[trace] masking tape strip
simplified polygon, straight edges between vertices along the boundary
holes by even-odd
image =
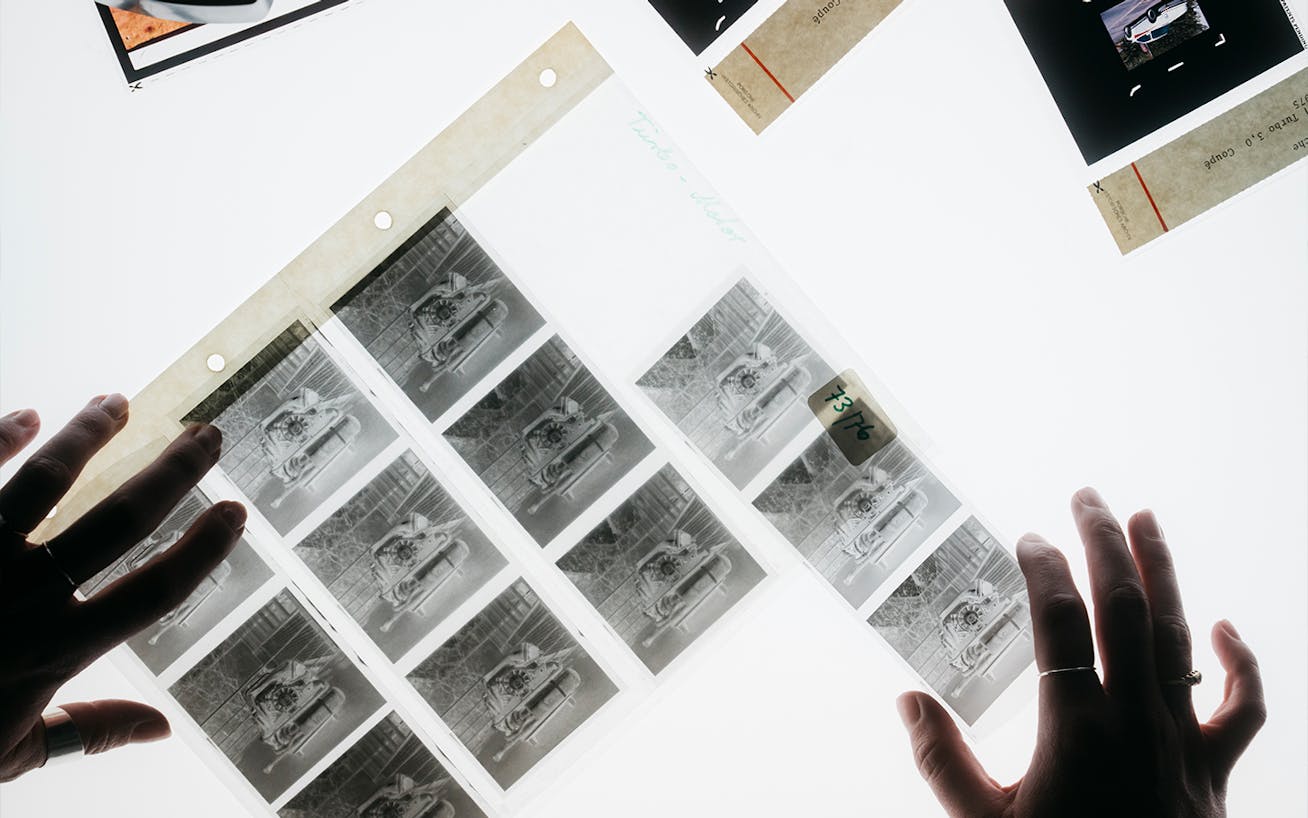
[[[884,411],[871,396],[870,392],[854,370],[849,369],[825,384],[808,398],[809,407],[823,428],[852,466],[860,466],[895,440],[898,435],[897,429]]]
[[[538,49],[223,321],[132,400],[129,421],[119,435],[91,461],[54,516],[33,533],[37,539],[52,537],[97,503],[126,478],[145,466],[184,428],[183,418],[296,321],[314,331],[331,317],[330,306],[387,257],[415,229],[440,210],[465,201],[608,78],[613,72],[575,25],[569,24]],[[221,355],[225,365],[216,373],[207,364],[212,355]],[[546,88],[541,72],[553,70],[555,83]],[[383,211],[388,215],[387,229],[375,217]]]
[[[1308,152],[1308,69],[1304,69],[1233,109],[1087,188],[1123,254],[1133,251],[1307,156]]]
[[[900,4],[901,0],[789,0],[709,73],[708,80],[733,109],[756,133],[760,133],[771,124]]]

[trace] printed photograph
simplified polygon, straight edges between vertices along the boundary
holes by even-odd
[[[508,562],[446,492],[415,454],[407,451],[293,549],[392,661],[398,659],[458,606],[467,600]]]
[[[296,322],[182,419],[185,423],[202,422],[216,426],[223,434],[223,450],[219,466],[281,534],[285,535],[398,437],[396,432],[373,407],[303,325]]]
[[[1030,610],[1023,576],[1015,560],[976,519],[969,519],[917,568],[870,617],[869,623],[968,724],[974,724],[997,698],[1034,660]]]
[[[545,546],[594,501],[654,450],[650,441],[562,340],[555,336],[444,432],[445,438],[540,545]]]
[[[558,566],[654,674],[662,670],[766,577],[766,573],[721,523],[672,466],[665,466],[559,561]]]
[[[544,325],[542,317],[449,211],[441,211],[336,304],[333,311],[429,421],[439,417]]]
[[[485,814],[397,714],[391,713],[286,804],[278,813],[281,818],[485,818]]]
[[[651,4],[678,35],[695,54],[700,54],[747,11],[755,5],[758,0],[649,0]]]
[[[211,630],[272,577],[272,571],[243,538],[227,558],[211,573],[181,605],[149,627],[128,640],[128,645],[156,676],[170,666],[203,635]],[[80,590],[89,597],[163,553],[179,540],[198,516],[213,504],[197,489],[190,492],[169,514],[155,532],[127,551],[122,558],[81,586]]]
[[[170,693],[264,798],[273,801],[382,706],[381,696],[288,591],[284,590],[170,688]]]
[[[411,684],[500,785],[507,789],[618,693],[616,686],[523,580],[518,580],[407,676]]]
[[[794,437],[815,420],[806,403],[809,395],[836,375],[832,370],[748,281],[740,281],[637,381],[639,386],[678,427],[738,488],[742,488]]]
[[[855,609],[868,600],[881,584],[960,508],[961,503],[901,441],[894,441],[861,466],[852,466],[828,435],[822,435],[755,499],[754,505]]]
[[[1209,25],[1197,0],[1164,0],[1158,3],[1151,0],[1127,0],[1103,12],[1101,18],[1123,62],[1128,69],[1133,69],[1165,53],[1180,44],[1208,30]]]
[[[98,13],[126,81],[133,84],[194,61],[228,50],[259,36],[342,5],[349,0],[276,0],[262,19],[245,22],[216,22],[204,25],[163,20],[139,13],[113,8],[87,0],[87,5]],[[249,15],[242,14],[227,19],[249,19]],[[258,4],[266,9],[267,2]]]

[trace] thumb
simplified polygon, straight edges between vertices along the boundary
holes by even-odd
[[[988,776],[964,740],[953,720],[938,702],[924,693],[910,692],[899,697],[897,704],[901,717],[909,734],[917,767],[947,813],[955,818],[972,818],[997,814],[1004,793],[996,782]]]
[[[76,728],[86,755],[100,753],[131,743],[141,743],[159,740],[168,737],[171,732],[166,716],[153,708],[136,702],[120,700],[101,700],[60,705]],[[0,783],[10,781],[30,771],[44,766],[48,760],[48,746],[44,719],[37,717],[30,729],[10,752],[0,759]]]
[[[68,715],[79,732],[86,754],[91,755],[114,749],[132,743],[145,743],[167,738],[172,732],[165,716],[154,708],[141,703],[122,700],[98,700],[100,701],[75,703],[60,706]]]

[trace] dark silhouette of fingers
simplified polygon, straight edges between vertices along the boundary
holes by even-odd
[[[1103,668],[1103,684],[1108,693],[1126,702],[1156,701],[1159,696],[1153,649],[1152,626],[1147,595],[1121,527],[1100,495],[1094,489],[1086,488],[1076,494],[1072,503],[1073,514],[1085,548],[1095,612],[1096,631]]]
[[[1150,511],[1142,511],[1133,516],[1128,523],[1131,551],[1148,597],[1158,677],[1162,681],[1179,679],[1193,668],[1191,634],[1184,611],[1181,594],[1170,550],[1155,515]],[[1166,685],[1163,689],[1165,699],[1176,714],[1188,723],[1194,724],[1191,688],[1185,685]]]
[[[29,458],[0,490],[0,513],[12,529],[26,533],[35,528],[68,491],[87,463],[125,425],[128,414],[128,401],[121,394],[96,397],[67,424]]]
[[[1087,610],[1073,579],[1067,560],[1059,550],[1037,535],[1028,533],[1017,543],[1017,559],[1026,580],[1031,609],[1037,668],[1042,671],[1086,667],[1096,664]],[[1053,708],[1042,707],[1042,717],[1057,711],[1066,702],[1086,703],[1100,700],[1103,693],[1097,673],[1085,671],[1053,674],[1041,679],[1041,702]]]
[[[953,720],[935,700],[925,693],[911,692],[898,697],[897,704],[901,718],[909,734],[917,767],[948,814],[954,818],[986,818],[999,814],[1004,793],[997,783],[989,777],[964,740]]]
[[[34,439],[40,428],[40,420],[36,412],[30,409],[24,409],[6,415],[0,419],[0,466],[9,461]]]
[[[90,599],[78,605],[72,616],[70,635],[77,649],[87,650],[88,660],[96,657],[155,622],[183,603],[202,581],[227,557],[243,532],[246,513],[242,504],[224,501],[212,507],[199,517],[177,543],[139,569],[120,578]]]
[[[48,544],[63,569],[79,584],[93,577],[116,560],[131,547],[152,533],[164,519],[217,461],[221,447],[221,433],[213,426],[195,425],[183,432],[148,466],[115,491]]]
[[[1267,713],[1260,671],[1256,657],[1229,621],[1221,621],[1212,630],[1213,646],[1226,673],[1224,700],[1207,723],[1202,728],[1210,750],[1214,774],[1218,781],[1224,783],[1234,765],[1266,722]]]

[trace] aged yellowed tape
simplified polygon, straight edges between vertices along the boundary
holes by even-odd
[[[900,4],[901,0],[789,0],[709,73],[708,79],[733,109],[756,133],[760,133],[773,122]]]
[[[1308,69],[1304,69],[1213,120],[1090,186],[1089,190],[1122,253],[1129,253],[1308,155]]]
[[[851,465],[859,466],[894,441],[898,435],[896,427],[876,401],[855,371],[850,368],[825,384],[810,396],[808,401],[810,409]]]
[[[312,331],[331,317],[331,305],[403,243],[413,230],[443,209],[461,204],[610,76],[611,69],[574,25],[569,24],[529,57],[179,359],[132,400],[129,421],[116,438],[92,460],[54,517],[33,533],[38,539],[52,537],[154,458],[185,426],[184,417],[283,333],[297,323]],[[545,70],[554,71],[554,84],[548,87],[540,80]]]

